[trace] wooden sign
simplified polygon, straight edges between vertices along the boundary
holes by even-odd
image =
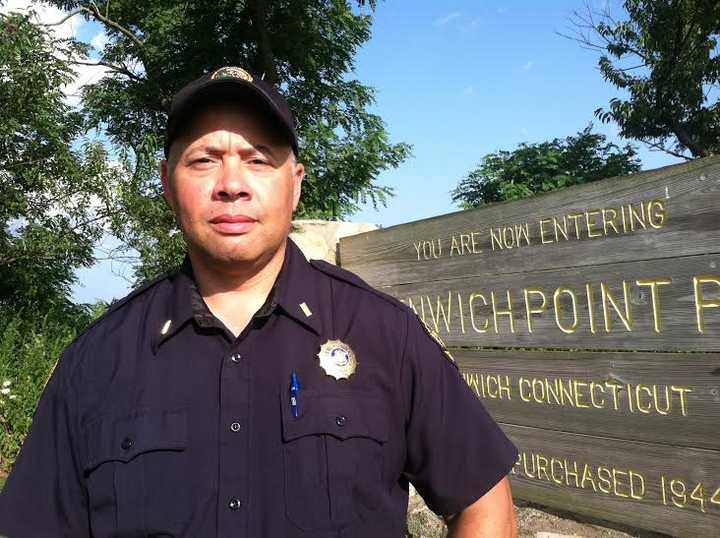
[[[620,178],[614,178],[520,201],[497,204],[344,238],[340,242],[340,264],[414,309],[449,345],[466,381],[521,450],[511,478],[516,496],[542,504],[678,536],[717,536],[720,531],[720,169],[720,158],[709,158]]]

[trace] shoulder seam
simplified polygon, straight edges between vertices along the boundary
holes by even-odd
[[[107,310],[89,325],[77,334],[73,340],[73,343],[86,333],[88,332],[111,314],[117,311],[126,305],[134,299],[142,295],[147,292],[156,285],[174,273],[178,269],[175,268],[146,283],[134,290],[124,297],[110,304]]]
[[[324,274],[370,293],[375,296],[383,300],[402,312],[407,313],[409,307],[397,299],[373,287],[357,275],[346,269],[342,268],[321,260],[308,260],[312,267]]]

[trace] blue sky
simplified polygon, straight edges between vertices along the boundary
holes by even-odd
[[[501,149],[512,149],[522,142],[538,142],[575,133],[592,121],[598,130],[621,144],[615,125],[603,125],[594,119],[593,111],[618,95],[617,90],[603,80],[597,68],[597,54],[581,48],[577,43],[556,35],[558,31],[567,31],[570,14],[583,7],[585,0],[511,1],[458,0],[441,2],[428,0],[386,0],[378,3],[372,37],[357,56],[355,78],[376,88],[378,98],[373,110],[384,119],[392,140],[413,144],[413,156],[397,169],[384,172],[378,181],[395,189],[396,196],[383,208],[365,207],[350,220],[388,226],[457,211],[448,193],[486,154]],[[74,299],[84,302],[123,296],[129,283],[113,273],[123,272],[122,266],[105,263],[79,273],[81,284],[75,287]],[[645,170],[676,162],[675,158],[640,147],[640,154]],[[78,30],[81,37],[90,41],[99,28],[88,24]]]

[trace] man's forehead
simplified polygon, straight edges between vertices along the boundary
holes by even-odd
[[[258,143],[276,146],[289,146],[282,132],[273,120],[253,107],[240,104],[219,104],[205,107],[190,118],[186,125],[182,136],[188,147],[192,147],[208,145],[225,145],[242,137],[254,146]]]

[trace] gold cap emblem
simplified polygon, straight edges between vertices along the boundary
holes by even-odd
[[[217,69],[210,77],[212,80],[226,78],[237,78],[249,82],[253,82],[253,77],[248,72],[241,68],[232,66],[228,66]]]
[[[320,365],[327,375],[331,376],[338,380],[349,378],[355,371],[357,367],[357,361],[354,353],[348,345],[338,340],[329,340],[321,346],[320,352],[318,354]]]

